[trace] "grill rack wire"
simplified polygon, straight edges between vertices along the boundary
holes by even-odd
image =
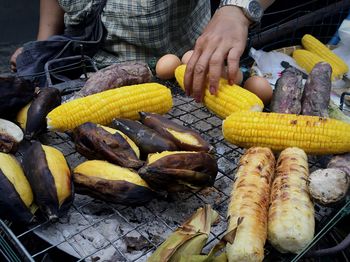
[[[111,261],[144,261],[168,235],[199,207],[209,203],[219,212],[221,219],[213,228],[204,251],[207,252],[224,234],[226,227],[225,217],[236,164],[244,150],[228,143],[223,139],[221,129],[221,120],[201,105],[194,102],[191,98],[185,97],[183,93],[173,81],[163,81],[157,80],[170,87],[174,96],[174,107],[167,116],[174,121],[197,130],[210,142],[215,146],[219,167],[219,173],[213,188],[190,192],[176,194],[162,200],[157,199],[144,206],[135,208],[105,203],[86,196],[77,195],[73,205],[68,215],[60,219],[56,224],[65,226],[69,220],[79,220],[80,224],[70,232],[61,232],[60,241],[52,245],[43,241],[38,249],[34,242],[42,241],[34,232],[50,229],[50,225],[47,221],[28,228],[19,225],[14,225],[7,221],[0,221],[0,257],[4,257],[6,261],[61,261],[54,257],[64,257],[66,261],[97,261],[102,258],[106,250],[114,252]],[[332,1],[312,0],[303,3],[299,6],[284,9],[266,14],[264,19],[278,15],[287,18],[274,23],[263,22],[261,27],[253,29],[249,36],[248,49],[252,46],[270,50],[282,47],[299,44],[301,36],[306,32],[313,34],[324,42],[332,38],[336,29],[346,16],[350,5],[349,1]],[[350,204],[348,200],[344,205],[332,208],[326,208],[316,205],[317,231],[320,238],[315,238],[314,249],[328,247],[340,242],[344,236],[343,229],[334,226],[350,213]],[[58,148],[63,152],[72,168],[85,159],[74,150],[74,145],[67,134],[50,132],[42,135],[40,141]],[[300,259],[306,261],[322,261],[318,258],[310,259],[297,256],[277,254],[267,243],[266,250],[267,261],[296,261]],[[112,220],[118,220],[118,227],[114,237],[101,230],[101,225]],[[100,238],[92,244],[96,247],[94,251],[84,253],[75,243],[94,241],[93,234],[97,234]],[[323,166],[326,159],[312,157],[309,161],[310,172]],[[80,255],[80,260],[57,251],[64,245],[69,245],[74,251]],[[350,257],[349,250],[345,250],[336,256],[332,257],[332,261],[349,261]],[[241,61],[241,65],[249,67],[252,62],[246,52]],[[323,9],[316,4],[320,2],[329,9]],[[278,41],[272,41],[271,34],[274,40],[278,37]],[[63,71],[70,70],[64,67]],[[306,21],[302,26],[301,21]],[[80,66],[75,64],[75,69]]]

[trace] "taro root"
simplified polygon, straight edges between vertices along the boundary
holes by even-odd
[[[50,146],[41,145],[40,143],[35,141],[32,144],[25,153],[23,161],[24,171],[27,178],[33,190],[35,202],[43,213],[52,221],[57,220],[57,218],[65,214],[73,201],[74,195],[74,191],[73,182],[71,178],[71,172],[64,156],[60,151]]]
[[[114,119],[112,122],[112,127],[116,128],[125,134],[136,143],[136,144],[140,149],[143,154],[147,156],[148,154],[166,151],[173,151],[178,150],[176,146],[173,142],[168,139],[161,136],[154,130],[140,123],[141,122],[125,119]]]
[[[13,222],[23,223],[27,224],[33,222],[35,219],[34,214],[37,208],[34,203],[34,199],[32,190],[28,181],[24,174],[21,166],[17,160],[13,155],[2,153],[0,153],[0,218],[4,219],[8,219]]]
[[[131,140],[125,138],[125,134],[120,134],[117,130],[110,128],[100,126],[90,122],[87,122],[74,129],[73,134],[77,151],[89,159],[101,159],[106,160],[112,163],[131,168],[139,168],[143,165],[143,161],[139,160],[137,153],[133,149],[129,141]]]
[[[98,160],[90,160],[84,162],[76,167],[73,172],[73,177],[75,186],[77,193],[84,194],[109,202],[126,205],[130,205],[135,206],[142,205],[151,200],[156,194],[139,175],[136,171],[115,165],[106,161]]]
[[[159,134],[175,143],[177,147],[181,150],[192,151],[201,151],[208,152],[213,150],[213,147],[206,141],[201,137],[199,133],[191,129],[178,124],[170,120],[165,117],[158,114],[152,113],[140,112],[141,122],[145,125],[153,129],[159,133]]]
[[[139,170],[139,173],[144,180],[153,188],[161,190],[166,190],[170,192],[183,191],[189,188],[196,189],[213,185],[218,171],[217,162],[213,156],[205,152],[175,151],[165,151],[161,153],[150,154],[145,165]]]
[[[12,152],[16,152],[18,148],[19,143],[23,140],[23,135],[24,137],[22,130],[15,124],[9,121],[4,119],[0,119],[0,152],[4,152],[7,153]]]
[[[61,104],[61,97],[58,89],[46,87],[46,88],[39,89],[34,98],[31,102],[21,109],[17,115],[17,121],[20,125],[24,131],[26,139],[30,139],[34,137],[39,133],[46,130],[46,115],[53,109]]]
[[[10,119],[15,116],[20,109],[31,101],[34,95],[35,88],[32,82],[18,77],[11,76],[7,77],[0,77],[0,117],[3,118]]]

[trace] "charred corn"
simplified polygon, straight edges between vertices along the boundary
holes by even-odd
[[[350,152],[350,124],[338,120],[318,117],[316,116],[308,116],[288,114],[271,113],[242,111],[234,113],[223,121],[223,134],[226,140],[234,144],[242,147],[261,146],[268,147],[275,151],[281,151],[288,147],[298,147],[304,150],[306,153],[319,155],[324,154],[332,154]]]
[[[157,249],[149,258],[147,261],[150,262],[162,262],[191,261],[190,258],[194,255],[199,255],[207,241],[208,237],[210,233],[211,226],[215,221],[218,217],[218,213],[212,209],[208,204],[204,208],[200,208],[186,221],[169,236]]]
[[[286,252],[299,253],[313,239],[315,226],[314,215],[314,208],[309,195],[307,183],[309,174],[308,167],[307,157],[304,151],[298,148],[288,148],[282,151],[277,161],[277,166],[271,192],[271,200],[268,217],[268,240],[275,248],[281,252]]]
[[[34,198],[32,190],[28,181],[24,174],[21,166],[17,160],[13,155],[2,153],[0,151],[0,218],[8,219],[14,222],[29,223],[34,220],[34,212],[36,211],[36,207],[34,203]]]
[[[33,142],[29,149],[25,153],[23,160],[25,174],[32,188],[34,194],[34,198],[39,207],[48,218],[50,220],[56,220],[59,216],[64,214],[69,208],[73,201],[74,193],[70,170],[64,156],[60,151],[53,147],[44,145],[38,142]]]
[[[233,230],[236,232],[234,239],[226,245],[226,250],[228,261],[262,261],[264,257],[264,246],[267,236],[267,218],[271,183],[273,178],[275,162],[274,156],[269,148],[264,148],[256,147],[248,149],[239,161],[239,167],[236,174],[231,194],[231,198],[228,210],[229,232]]]
[[[338,56],[334,53],[325,45],[317,39],[311,35],[309,34],[305,34],[301,39],[303,47],[313,53],[319,56],[323,61],[327,62],[331,65],[333,73],[333,76],[342,78],[341,77],[349,71],[347,64]]]
[[[237,85],[229,85],[226,79],[221,79],[219,85],[217,95],[210,95],[209,88],[205,88],[204,103],[206,107],[222,118],[225,118],[234,112],[242,110],[262,111],[264,106],[263,102],[256,95],[241,87]],[[175,76],[178,83],[183,90],[184,88],[184,74],[185,76],[186,65],[180,65],[175,71]]]
[[[138,111],[155,112],[161,114],[168,112],[172,106],[172,98],[170,89],[157,83],[147,83],[138,85],[126,86],[109,90],[82,98],[79,98],[65,103],[51,111],[47,116],[47,122],[48,128],[52,130],[65,131],[76,127],[86,122],[91,122],[104,125],[110,123],[113,118],[118,118],[139,119]]]

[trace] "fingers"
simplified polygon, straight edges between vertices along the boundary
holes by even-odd
[[[16,66],[16,60],[19,54],[22,53],[23,49],[23,47],[21,47],[17,49],[16,50],[12,55],[10,59],[10,68],[12,72],[16,72],[17,71]]]
[[[239,65],[240,57],[244,50],[243,48],[237,47],[230,49],[230,50],[227,57],[228,79],[229,84],[232,85],[234,84],[236,79],[237,73],[239,69]]]

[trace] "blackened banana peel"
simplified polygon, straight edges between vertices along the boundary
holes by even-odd
[[[41,132],[45,131],[47,127],[46,122],[46,117],[49,112],[61,104],[61,98],[59,90],[55,88],[45,87],[37,91],[31,103],[27,105],[19,111],[17,117],[17,121],[21,126],[27,139],[31,139]]]
[[[148,159],[146,164],[138,171],[141,176],[152,188],[160,190],[165,190],[170,192],[183,191],[189,188],[196,189],[211,186],[214,184],[218,169],[217,163],[215,159],[212,155],[205,152],[197,152],[175,151],[173,152],[164,152],[157,154],[151,154]]]
[[[125,119],[114,119],[112,122],[112,127],[116,128],[125,134],[131,139],[135,142],[135,143],[140,149],[143,154],[147,156],[148,154],[153,153],[167,151],[173,151],[177,150],[177,146],[173,142],[168,139],[161,136],[154,130],[140,123],[141,122]]]
[[[139,175],[137,172],[127,168],[118,166],[101,160],[91,160],[83,163],[76,167],[73,175],[77,193],[85,194],[105,201],[124,205],[137,206],[142,205],[153,199],[155,193]]]
[[[195,151],[212,152],[213,148],[210,144],[201,137],[199,133],[191,129],[178,124],[174,122],[159,114],[143,112],[139,112],[142,123],[158,132],[162,136],[170,140],[175,143],[178,149],[188,151]]]
[[[35,221],[34,213],[36,210],[35,206],[34,201],[33,193],[29,183],[23,172],[22,168],[19,163],[13,155],[2,153],[0,153],[0,217],[15,222],[27,224]]]
[[[43,213],[47,216],[49,220],[54,221],[67,212],[72,202],[73,202],[74,194],[73,180],[71,179],[71,175],[69,167],[62,153],[53,147],[42,145],[36,141],[27,149],[23,159],[23,163],[25,174],[33,190],[35,202]]]
[[[90,122],[87,122],[75,128],[73,132],[74,139],[77,151],[89,159],[101,159],[106,160],[112,163],[120,165],[124,167],[139,169],[143,165],[143,161],[139,160],[135,152],[127,141],[122,135],[117,132],[111,133],[102,127]]]

